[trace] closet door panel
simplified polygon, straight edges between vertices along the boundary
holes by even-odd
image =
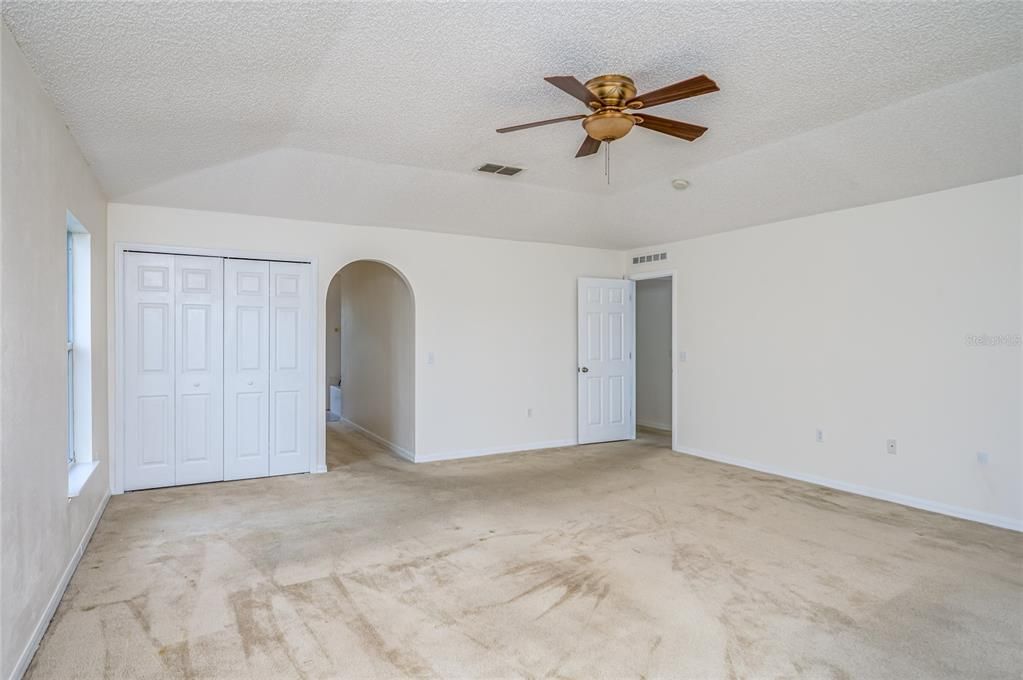
[[[124,489],[131,490],[175,485],[175,351],[174,256],[144,253],[124,253],[124,410],[125,418],[124,441]]]
[[[310,399],[312,375],[312,353],[310,349],[312,314],[310,299],[311,267],[305,264],[270,262],[270,275],[270,450],[269,473],[273,475],[306,472],[310,470],[312,413]]]
[[[228,259],[224,263],[225,312],[224,347],[224,479],[237,479],[265,476],[269,473],[270,373],[269,369],[270,263],[263,261],[235,260]]]
[[[176,362],[176,444],[176,485],[223,480],[223,441],[223,260],[219,258],[175,256]]]

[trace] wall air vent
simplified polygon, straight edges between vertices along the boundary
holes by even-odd
[[[663,252],[659,253],[639,256],[635,256],[631,259],[633,264],[641,264],[667,260],[667,254]]]
[[[477,168],[478,171],[486,173],[503,175],[508,176],[513,176],[523,171],[523,168],[487,163]]]

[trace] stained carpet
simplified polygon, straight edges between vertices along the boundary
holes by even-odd
[[[522,678],[1019,678],[1023,662],[1023,540],[1014,533],[672,453],[665,438],[649,434],[635,441],[412,466],[339,423],[330,423],[328,473],[129,493],[112,499],[28,673],[30,678]]]

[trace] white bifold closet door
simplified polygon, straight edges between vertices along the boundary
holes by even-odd
[[[175,485],[223,480],[223,259],[204,257],[173,256],[175,273],[175,362],[176,368],[175,391],[175,444],[176,456]]]
[[[269,330],[270,299],[269,290],[270,262],[230,259],[225,261],[225,302],[224,387],[225,397],[224,478],[229,480],[265,476],[269,475],[269,431],[270,405]]]
[[[174,429],[175,425],[174,299],[173,292],[174,256],[142,253],[125,253],[125,304],[124,313],[125,335],[124,373],[125,377],[125,402],[124,465],[126,490],[175,485]]]
[[[222,281],[222,259],[147,253],[125,253],[125,489],[137,489],[222,480]]]
[[[225,333],[225,479],[237,479],[308,471],[311,452],[310,404],[311,364],[311,315],[309,266],[297,263],[227,260],[225,267],[225,299],[227,319]]]
[[[124,257],[124,489],[129,490],[306,472],[311,468],[314,423],[312,402],[314,345],[312,331],[311,270],[308,264],[164,254],[127,252]]]
[[[313,410],[310,401],[310,386],[312,377],[311,352],[311,314],[309,265],[272,261],[269,265],[270,285],[270,317],[271,321],[269,341],[270,371],[270,429],[269,474],[276,475],[308,471],[311,452],[310,414]]]

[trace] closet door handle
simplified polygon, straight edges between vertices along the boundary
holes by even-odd
[[[193,387],[196,388],[200,387],[200,383],[196,382],[194,384],[193,382]]]

